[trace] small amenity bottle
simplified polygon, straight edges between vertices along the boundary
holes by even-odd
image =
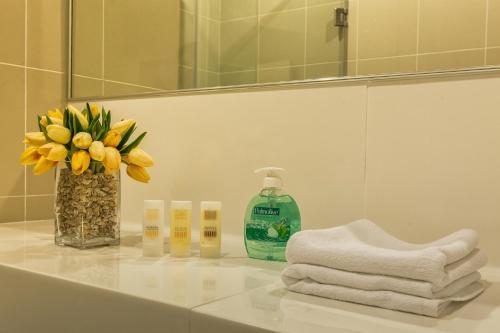
[[[188,257],[191,253],[191,237],[192,215],[192,201],[172,201],[170,209],[170,250],[171,256],[178,257]]]
[[[221,253],[221,202],[202,201],[200,205],[200,256],[207,258],[215,258],[220,257]]]
[[[143,256],[148,257],[160,257],[164,255],[164,200],[144,200],[143,225]]]
[[[279,261],[286,261],[285,252],[287,243],[289,239],[293,234],[301,229],[301,219],[298,205],[293,198],[282,190],[282,179],[277,173],[285,169],[274,167],[267,167],[255,171],[255,173],[266,172],[262,189],[248,204],[245,216],[245,245],[249,257],[259,259]]]

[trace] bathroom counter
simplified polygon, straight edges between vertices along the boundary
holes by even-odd
[[[122,245],[118,247],[107,247],[81,251],[76,249],[58,247],[53,244],[53,221],[0,224],[0,332],[144,332],[342,332],[494,332],[500,325],[500,269],[486,268],[481,272],[491,285],[486,291],[472,302],[457,306],[456,311],[438,319],[287,292],[280,281],[280,273],[285,263],[259,261],[247,258],[241,237],[223,235],[223,259],[201,259],[197,257],[182,259],[166,256],[160,259],[147,259],[142,257],[140,231],[125,224],[122,233]],[[198,254],[195,240],[193,255]]]

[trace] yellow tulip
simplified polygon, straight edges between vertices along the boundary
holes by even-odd
[[[88,119],[87,118],[82,112],[72,105],[69,104],[67,107],[70,112],[75,116],[77,117],[79,121],[83,128],[83,129],[87,129],[89,125],[88,123]]]
[[[133,164],[129,164],[127,167],[127,174],[132,178],[140,182],[147,183],[150,181],[150,176],[145,168]]]
[[[43,156],[41,156],[36,164],[33,169],[33,173],[36,175],[40,175],[48,171],[58,163],[59,162],[53,161],[51,161],[47,159]]]
[[[71,133],[69,129],[64,127],[60,125],[54,125],[56,124],[52,125],[48,125],[46,129],[47,129],[47,134],[49,138],[58,143],[65,144],[69,142],[71,138]]]
[[[93,141],[89,148],[89,152],[92,159],[96,161],[103,161],[105,157],[105,153],[104,144],[100,141]]]
[[[48,142],[43,132],[29,132],[25,134],[25,139],[23,142],[26,144],[34,146],[40,146]]]
[[[100,113],[99,109],[97,105],[92,105],[90,111],[92,115],[93,118],[96,118]]]
[[[128,155],[128,160],[129,162],[138,166],[145,167],[150,167],[154,165],[154,162],[151,156],[141,149],[139,148],[133,148]]]
[[[103,142],[105,146],[116,147],[120,142],[122,138],[120,134],[120,133],[115,130],[110,130],[107,134]]]
[[[60,110],[56,108],[56,109],[48,111],[48,116],[52,118],[59,119],[63,120],[63,114]]]
[[[104,148],[105,154],[105,156],[102,162],[106,169],[110,171],[118,170],[120,168],[121,158],[119,151],[116,148],[112,147],[106,147]]]
[[[74,145],[78,148],[82,149],[86,149],[89,148],[92,143],[92,138],[90,134],[85,132],[79,132],[74,136],[72,141]]]
[[[65,160],[66,157],[68,152],[64,145],[58,143],[52,142],[44,145],[38,148],[37,152],[48,160],[51,161],[61,161]]]
[[[58,118],[51,117],[49,116],[50,119],[53,124],[63,125],[63,120]],[[40,124],[44,127],[45,127],[49,124],[47,118],[47,116],[42,116],[40,122]]]
[[[88,152],[84,150],[80,150],[74,153],[73,152],[71,163],[72,169],[74,174],[76,175],[80,175],[85,171],[87,170],[90,164],[90,156]]]
[[[20,159],[20,163],[23,165],[29,165],[36,164],[40,158],[40,155],[37,150],[38,148],[34,146],[30,146],[21,154]]]
[[[135,120],[129,119],[125,120],[123,120],[112,125],[111,128],[113,130],[117,131],[120,135],[124,135],[125,132],[131,127],[135,125]]]

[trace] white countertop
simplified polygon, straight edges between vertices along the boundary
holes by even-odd
[[[490,267],[482,270],[483,276],[491,285],[484,293],[471,302],[458,306],[456,311],[438,319],[287,292],[280,281],[280,272],[285,264],[255,260],[246,257],[242,237],[223,235],[223,259],[199,259],[195,242],[192,258],[180,259],[167,256],[160,259],[147,259],[142,257],[140,231],[124,227],[121,246],[82,250],[54,246],[53,238],[53,223],[49,221],[37,222],[0,224],[0,333],[23,332],[146,332],[371,332],[496,332],[500,326],[500,269]]]

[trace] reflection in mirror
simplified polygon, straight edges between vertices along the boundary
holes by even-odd
[[[500,0],[72,0],[72,54],[71,97],[112,96],[212,87],[350,76],[437,71],[500,65]]]

